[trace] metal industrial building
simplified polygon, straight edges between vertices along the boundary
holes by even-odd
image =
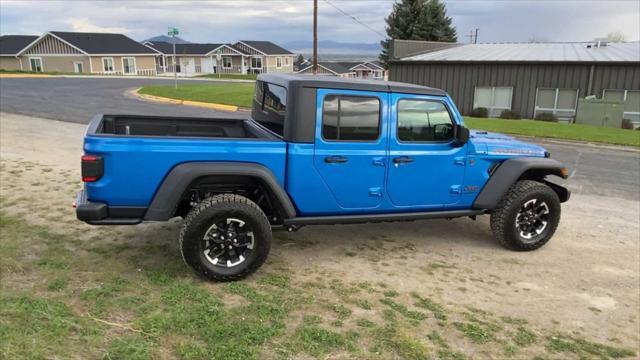
[[[554,113],[558,118],[571,120],[575,115],[578,99],[590,95],[624,103],[624,117],[640,125],[640,42],[612,43],[601,41],[582,43],[506,43],[460,44],[395,40],[392,46],[392,59],[389,65],[389,79],[444,89],[450,94],[463,114],[469,114],[474,108],[484,107],[490,110],[490,116],[499,116],[504,109],[519,113],[523,118],[534,118],[541,113]]]

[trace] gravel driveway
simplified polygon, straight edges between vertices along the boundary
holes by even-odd
[[[553,153],[574,158],[569,162],[574,174],[568,181],[575,194],[563,207],[562,219],[555,237],[542,250],[526,253],[507,251],[492,241],[487,218],[425,221],[406,223],[307,227],[296,233],[276,233],[271,262],[260,271],[268,272],[281,265],[290,268],[293,280],[302,283],[321,276],[347,281],[388,284],[402,293],[419,292],[436,296],[448,308],[474,308],[505,318],[523,318],[542,333],[566,332],[595,341],[639,349],[640,273],[640,203],[637,198],[638,184],[638,154],[586,147],[550,145]],[[70,225],[54,222],[49,209],[65,208],[73,200],[73,190],[81,186],[77,179],[84,126],[75,124],[1,113],[3,174],[20,168],[22,163],[36,164],[34,170],[51,182],[64,185],[57,191],[44,191],[32,185],[34,178],[4,178],[1,195],[11,205],[2,210],[25,217],[31,223],[49,226],[54,230],[65,231]],[[163,232],[155,241],[173,245],[180,223],[146,224],[136,227],[96,228],[76,223],[72,226],[88,233],[103,234],[114,232],[135,242],[138,234]],[[500,357],[500,350],[483,350],[470,345],[464,352],[480,357]],[[73,223],[69,213],[61,217]],[[614,185],[599,185],[599,180]]]

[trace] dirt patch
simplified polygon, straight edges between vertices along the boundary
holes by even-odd
[[[428,339],[434,344],[444,343],[441,351],[460,351],[471,357],[503,357],[509,344],[497,342],[494,347],[477,344],[497,338],[492,334],[498,331],[508,332],[513,339],[525,343],[532,334],[517,321],[511,323],[503,319],[520,319],[536,330],[538,339],[560,333],[638,350],[640,343],[640,202],[621,199],[577,194],[564,206],[560,227],[551,242],[537,252],[521,253],[505,250],[492,240],[487,218],[426,221],[403,223],[307,227],[296,233],[275,233],[271,258],[257,274],[257,283],[265,274],[286,272],[288,279],[306,295],[315,298],[308,306],[291,315],[291,326],[285,331],[292,336],[299,329],[304,334],[316,334],[319,320],[307,316],[317,313],[335,326],[348,331],[363,331],[389,320],[392,315],[411,323],[428,316],[439,327],[436,313],[454,318],[447,329],[434,334],[418,326],[381,334],[390,348],[406,342],[407,349],[418,348],[407,335]],[[188,274],[178,260],[166,262],[180,257],[175,240],[181,224],[177,219],[167,223],[142,224],[130,227],[93,227],[78,222],[71,206],[76,192],[81,188],[79,162],[85,126],[2,113],[0,117],[0,192],[2,212],[25,219],[29,224],[46,226],[51,232],[73,234],[75,240],[64,243],[64,250],[79,257],[107,249],[125,254],[117,267],[124,273],[170,269]],[[27,290],[35,281],[20,264],[6,264],[12,274],[3,280],[3,285]],[[82,278],[99,278],[99,271],[87,264],[89,273],[58,280],[59,286],[77,287],[76,292],[85,291]],[[291,341],[285,349],[325,356],[324,347],[309,348]],[[244,306],[247,300],[235,293],[222,298],[233,308]],[[350,339],[336,338],[338,358],[349,349]],[[558,348],[576,343],[572,338],[561,337],[548,340]],[[66,265],[63,260],[40,264],[54,272]],[[132,314],[126,313],[104,318],[127,323]],[[519,354],[535,355],[545,351],[543,345],[531,345],[530,351]],[[220,286],[207,284],[202,287],[212,293],[220,292]],[[366,342],[374,343],[380,331],[372,331]],[[159,254],[160,258],[135,257],[150,252]],[[276,356],[276,345],[264,354]],[[333,333],[319,333],[332,339]],[[164,282],[161,276],[151,281]]]

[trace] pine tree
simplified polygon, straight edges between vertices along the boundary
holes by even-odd
[[[394,4],[392,12],[386,19],[387,26],[386,31],[388,38],[381,41],[382,51],[379,58],[387,67],[389,56],[391,39],[408,40],[439,41],[446,42],[457,42],[457,36],[456,31],[452,24],[452,19],[446,15],[446,7],[444,3],[439,0],[402,0]]]

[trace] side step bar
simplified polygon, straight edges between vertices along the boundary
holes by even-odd
[[[438,211],[410,213],[400,213],[364,215],[325,216],[303,217],[290,218],[284,220],[284,226],[322,225],[341,224],[350,224],[401,221],[410,221],[414,220],[451,218],[482,215],[485,214],[485,210],[452,210],[448,211]]]

